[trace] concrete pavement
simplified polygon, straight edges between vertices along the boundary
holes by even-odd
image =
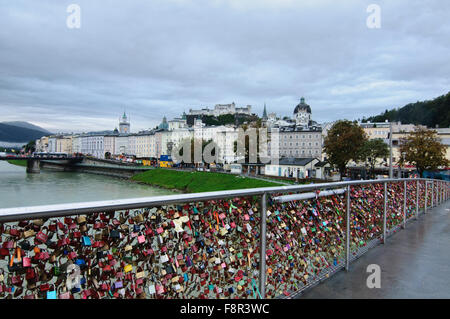
[[[448,202],[428,211],[426,215],[421,214],[418,221],[413,220],[408,223],[405,230],[401,230],[389,237],[385,245],[380,245],[370,250],[360,258],[350,264],[350,272],[343,270],[311,289],[302,294],[299,298],[409,298],[450,298],[450,203]],[[378,264],[381,268],[381,288],[375,288],[369,289],[366,284],[366,280],[371,273],[366,272],[369,264]]]

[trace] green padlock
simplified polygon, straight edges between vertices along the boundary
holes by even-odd
[[[133,262],[132,261],[132,256],[125,256],[124,255],[123,260],[129,263]]]
[[[55,276],[59,276],[61,273],[60,267],[58,266],[54,266],[54,274]]]
[[[243,256],[243,255],[240,251],[237,255],[238,258],[242,258]]]

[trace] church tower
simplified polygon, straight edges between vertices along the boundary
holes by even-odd
[[[130,133],[130,123],[128,120],[126,113],[124,112],[122,117],[119,120],[119,133],[122,134],[126,134]]]
[[[264,108],[262,118],[262,120],[266,120],[268,119],[266,107],[266,103],[264,103]]]
[[[311,119],[311,107],[307,104],[305,103],[305,99],[306,98],[302,97],[299,104],[295,107],[294,111],[294,115],[296,123],[297,126],[308,127],[310,123]]]

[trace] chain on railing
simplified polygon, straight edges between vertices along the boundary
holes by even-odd
[[[1,247],[0,252],[0,298],[86,299],[91,298],[264,298],[293,297],[343,268],[349,270],[350,262],[377,244],[386,242],[387,238],[410,220],[418,217],[420,209],[424,212],[448,199],[449,183],[419,179],[359,181],[207,193],[175,195],[150,198],[0,210]]]

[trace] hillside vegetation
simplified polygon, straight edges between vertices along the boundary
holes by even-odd
[[[385,120],[394,121],[400,121],[405,124],[420,124],[435,128],[437,124],[440,127],[450,127],[450,92],[446,94],[429,101],[426,101],[411,103],[399,109],[387,110],[382,114],[364,119],[363,122],[371,121],[372,122],[384,122]]]
[[[38,139],[47,134],[42,131],[8,124],[0,123],[0,141],[15,143],[26,142]]]

